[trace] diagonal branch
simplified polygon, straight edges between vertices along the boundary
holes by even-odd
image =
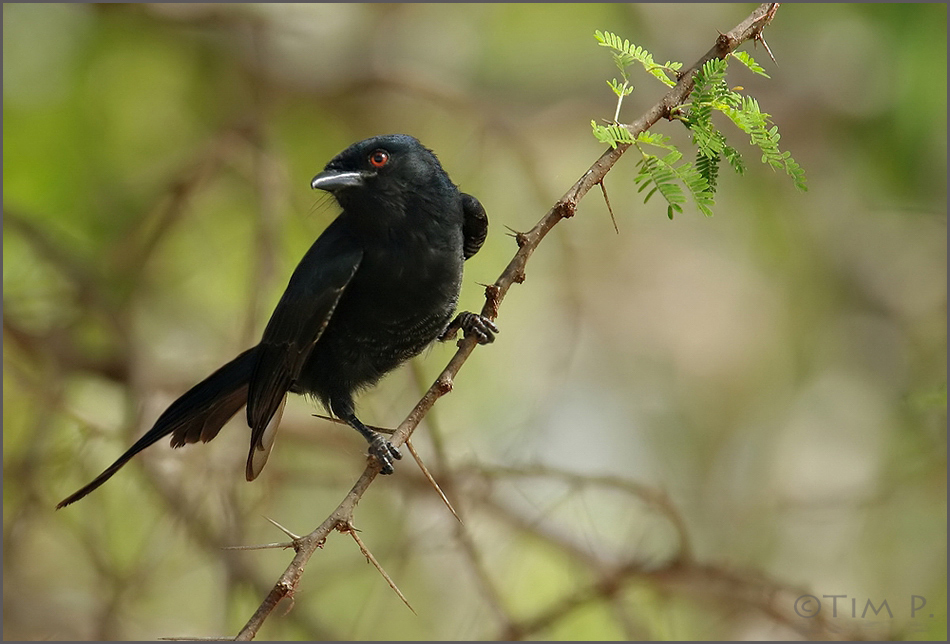
[[[595,186],[601,183],[606,175],[628,148],[630,144],[621,144],[603,153],[538,222],[529,232],[515,235],[519,249],[495,283],[486,287],[486,301],[480,313],[496,320],[500,306],[512,285],[524,281],[526,264],[541,242],[557,223],[574,215],[579,201]],[[292,596],[310,558],[317,549],[322,546],[330,532],[338,527],[351,525],[355,507],[380,470],[372,460],[345,498],[320,526],[299,540],[297,553],[260,606],[235,639],[252,640],[266,619],[283,598]],[[757,39],[775,15],[778,3],[765,3],[756,8],[748,17],[728,33],[720,34],[712,48],[680,76],[676,85],[653,106],[626,127],[634,137],[647,130],[663,118],[669,118],[674,108],[685,102],[694,86],[694,74],[711,58],[724,58],[747,40]],[[425,394],[395,431],[391,443],[397,447],[405,443],[438,399],[452,390],[455,377],[477,345],[476,338],[468,336],[459,341],[458,350]]]

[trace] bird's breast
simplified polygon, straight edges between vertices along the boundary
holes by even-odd
[[[448,324],[455,310],[461,281],[461,254],[458,261],[429,252],[414,257],[377,255],[364,258],[356,274],[342,295],[322,336],[316,344],[295,386],[300,390],[314,393],[323,398],[340,389],[352,391],[375,382],[383,375],[421,352],[438,337]]]
[[[462,255],[428,249],[406,254],[397,248],[382,252],[366,253],[356,274],[341,298],[327,330],[356,339],[355,344],[369,352],[382,351],[385,346],[392,349],[393,359],[399,356],[403,360],[418,353],[438,336],[455,309],[461,284],[462,270]]]

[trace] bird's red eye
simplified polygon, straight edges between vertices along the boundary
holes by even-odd
[[[369,156],[369,161],[372,166],[377,168],[381,168],[389,162],[391,156],[385,150],[379,149],[372,152]]]

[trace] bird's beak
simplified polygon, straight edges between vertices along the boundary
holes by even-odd
[[[314,189],[319,189],[332,192],[345,188],[358,187],[364,185],[364,181],[367,175],[363,172],[353,171],[325,170],[317,175],[312,179],[311,186]]]

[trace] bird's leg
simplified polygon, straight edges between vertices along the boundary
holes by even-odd
[[[369,453],[376,459],[380,466],[382,474],[386,475],[394,473],[393,461],[401,459],[402,455],[391,443],[379,433],[371,429],[361,422],[352,412],[341,416],[344,421],[359,432],[369,443]]]
[[[470,334],[475,336],[479,344],[488,344],[494,341],[494,334],[499,332],[499,330],[492,320],[483,315],[470,312],[461,312],[456,317],[448,326],[438,339],[441,341],[446,341],[453,338],[458,331],[462,330],[464,335]]]

